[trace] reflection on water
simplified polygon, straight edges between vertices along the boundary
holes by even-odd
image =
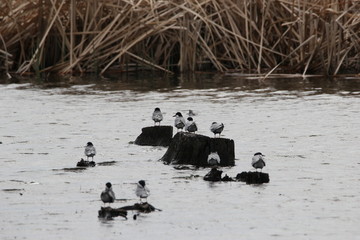
[[[247,91],[262,90],[269,93],[277,91],[314,91],[314,94],[332,94],[337,93],[358,95],[360,90],[360,76],[355,75],[351,76],[327,77],[313,76],[306,77],[296,76],[270,77],[265,80],[259,77],[249,75],[229,74],[221,74],[207,73],[183,75],[160,75],[153,73],[127,73],[129,74],[109,75],[102,77],[92,75],[79,77],[71,76],[72,77],[54,76],[46,77],[41,79],[31,78],[18,76],[9,80],[4,76],[0,78],[0,84],[9,84],[14,83],[18,84],[31,83],[27,86],[23,86],[23,88],[38,88],[42,89],[63,88],[68,88],[67,94],[86,94],[82,89],[97,91],[111,91],[130,90],[143,92],[156,90],[159,91],[172,91],[178,89],[217,89],[241,91]],[[81,86],[80,90],[75,86]]]
[[[51,76],[41,80],[22,77],[11,79],[0,78],[0,213],[0,239],[120,239],[234,239],[356,239],[360,234],[359,225],[360,177],[358,173],[359,160],[360,78],[355,76],[328,79],[316,77],[272,78],[262,80],[252,76],[241,76],[233,74],[204,74],[188,76],[159,76],[140,73],[136,75],[109,75],[102,78],[94,76],[64,78]],[[232,178],[239,172],[252,170],[250,163],[253,153],[260,151],[266,155],[267,164],[263,171],[270,174],[270,183],[262,185],[248,185],[238,182],[211,183],[203,181],[203,177],[210,169],[165,165],[159,161],[167,149],[163,147],[138,146],[132,143],[140,133],[142,127],[153,125],[151,115],[154,107],[161,107],[164,115],[163,125],[173,125],[175,112],[193,110],[200,134],[212,136],[209,128],[212,121],[222,121],[225,126],[222,136],[235,140],[235,167],[222,168],[223,172]],[[117,197],[114,207],[131,205],[139,200],[134,193],[136,182],[144,178],[151,191],[149,202],[163,211],[140,215],[137,219],[105,221],[97,219],[97,212],[103,204],[99,198],[106,182],[111,181]],[[84,146],[89,140],[97,146],[96,166],[91,168],[76,168],[76,163],[83,157]]]

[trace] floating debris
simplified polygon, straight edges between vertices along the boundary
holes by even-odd
[[[116,164],[116,161],[104,161],[106,162],[100,162],[96,164],[99,166],[111,166]]]

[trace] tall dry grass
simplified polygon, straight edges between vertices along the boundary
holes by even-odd
[[[1,0],[0,5],[0,62],[3,70],[21,73],[54,71],[59,73],[80,72],[96,72],[103,73],[113,68],[126,71],[134,65],[170,72],[174,70],[191,71],[206,69],[215,69],[219,71],[235,71],[271,74],[276,72],[295,73],[313,73],[336,74],[344,70],[360,71],[360,1],[342,0]]]

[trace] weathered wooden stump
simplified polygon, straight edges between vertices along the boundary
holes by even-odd
[[[173,131],[173,127],[171,126],[151,126],[153,127],[148,127],[142,128],[142,133],[136,138],[135,143],[135,144],[139,145],[148,146],[169,146],[172,139]]]
[[[117,217],[119,216],[123,217],[127,219],[127,211],[121,208],[120,208],[102,207],[101,208],[98,212],[98,216],[99,218],[112,219],[113,217]]]
[[[93,161],[87,161],[81,158],[81,159],[79,162],[78,161],[76,166],[79,167],[93,167],[97,164]]]
[[[270,181],[269,176],[269,174],[260,172],[252,172],[248,171],[250,172],[242,172],[238,174],[237,173],[236,179],[240,181],[246,182],[248,184],[258,184],[267,183]]]
[[[212,152],[217,152],[220,157],[220,166],[231,166],[235,165],[234,142],[233,140],[224,138],[211,138],[207,136],[191,133],[183,132],[179,132],[173,138],[169,147],[167,151],[161,159],[163,161],[168,164],[188,164],[198,166],[209,166],[207,161],[208,155]]]

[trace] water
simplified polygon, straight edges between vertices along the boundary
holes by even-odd
[[[40,81],[30,79],[0,80],[0,164],[0,237],[4,239],[202,239],[360,239],[360,176],[358,168],[360,164],[359,136],[360,132],[360,78],[348,77],[337,79],[275,79],[261,80],[233,75],[203,75],[186,77],[158,78],[150,76],[95,78],[47,79]],[[167,148],[137,146],[132,143],[141,132],[141,127],[152,126],[151,115],[154,107],[160,107],[164,115],[163,125],[172,125],[174,112],[193,110],[200,134],[212,136],[209,130],[211,121],[222,121],[225,126],[223,137],[234,139],[235,143],[236,166],[221,169],[232,178],[239,172],[251,170],[251,156],[259,150],[266,155],[267,166],[262,170],[270,174],[270,183],[261,185],[248,185],[238,182],[209,183],[201,179],[210,169],[188,170],[177,170],[159,161]],[[141,214],[135,222],[130,211],[128,220],[119,217],[111,221],[98,220],[97,212],[102,205],[100,194],[107,181],[111,181],[118,200],[112,207],[131,205],[138,201],[134,194],[135,184],[140,179],[146,180],[151,191],[149,202],[161,210],[148,214]],[[112,165],[95,167],[81,171],[68,171],[83,157],[83,149],[87,141],[92,141],[97,149],[96,162],[115,161]]]

